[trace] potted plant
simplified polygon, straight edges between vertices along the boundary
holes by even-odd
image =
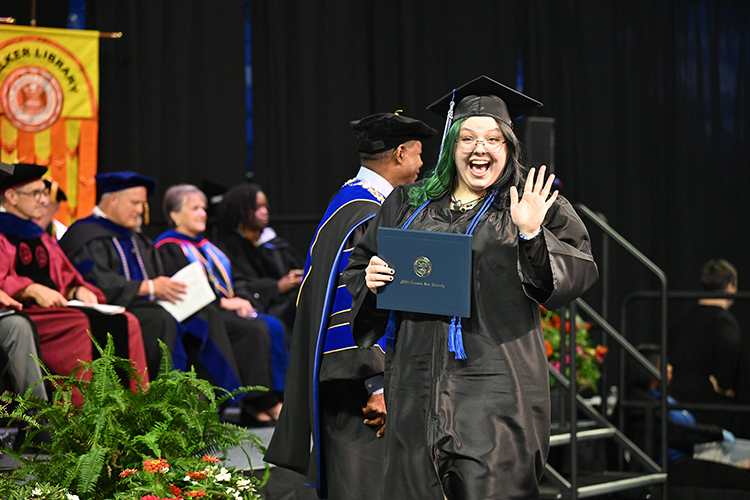
[[[101,355],[98,359],[82,364],[79,371],[69,376],[51,375],[39,360],[54,391],[49,402],[33,396],[30,389],[22,395],[6,393],[0,397],[4,416],[24,422],[30,429],[24,447],[43,431],[51,433],[51,442],[34,443],[40,452],[34,456],[8,451],[22,463],[16,470],[0,476],[0,497],[21,500],[75,500],[197,498],[252,500],[260,498],[257,491],[261,481],[254,477],[246,477],[232,468],[222,468],[215,456],[241,445],[264,449],[258,436],[241,427],[220,421],[218,409],[229,400],[246,391],[267,389],[259,387],[244,387],[230,393],[197,377],[194,370],[183,372],[172,369],[168,349],[162,344],[163,361],[159,374],[146,386],[129,360],[115,357],[111,336],[104,348],[94,343]],[[121,373],[138,382],[138,389],[132,391],[122,386]],[[83,403],[79,408],[70,401],[73,389],[83,394]],[[82,381],[79,376],[84,370],[91,373],[90,381]],[[156,472],[153,464],[164,464]]]
[[[597,388],[597,382],[601,376],[601,366],[608,351],[607,347],[599,345],[592,341],[589,334],[591,326],[577,315],[575,319],[576,351],[576,380],[580,391],[590,388],[595,392]],[[540,306],[540,311],[548,361],[558,370],[561,370],[560,349],[560,344],[563,326],[559,311],[550,311]],[[570,377],[569,363],[570,359],[568,340],[566,338],[566,367],[564,375]],[[571,324],[568,316],[565,321],[564,329],[566,337],[570,335]],[[555,385],[555,379],[550,376],[550,386]]]

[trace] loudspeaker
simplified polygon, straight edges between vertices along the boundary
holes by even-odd
[[[526,117],[524,120],[524,138],[526,155],[525,158],[525,164],[535,167],[546,165],[548,174],[555,172],[555,119],[547,117]]]

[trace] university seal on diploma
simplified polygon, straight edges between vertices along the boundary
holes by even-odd
[[[471,307],[472,239],[471,235],[389,228],[381,227],[378,231],[378,255],[395,270],[394,281],[379,289],[377,295],[377,308],[383,309],[452,316],[470,317]]]

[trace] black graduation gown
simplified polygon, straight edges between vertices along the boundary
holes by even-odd
[[[396,312],[396,349],[387,351],[385,388],[388,413],[385,499],[426,499],[473,500],[502,499],[530,499],[538,497],[538,481],[543,473],[549,445],[550,410],[547,362],[539,311],[539,303],[552,310],[575,299],[596,281],[598,273],[591,254],[588,233],[569,202],[560,196],[550,209],[543,224],[542,234],[530,243],[519,244],[519,230],[511,220],[508,191],[500,193],[473,233],[472,315],[463,321],[463,341],[468,359],[458,361],[448,350],[449,317]],[[408,186],[400,186],[389,196],[350,258],[342,278],[355,299],[351,317],[355,339],[360,346],[372,345],[382,334],[388,311],[375,310],[375,296],[366,288],[364,270],[371,256],[377,254],[377,227],[399,227],[417,208],[408,205]],[[463,214],[450,210],[448,195],[429,204],[411,224],[408,229],[465,233],[478,209]],[[529,255],[547,255],[544,265],[531,266]],[[550,290],[544,290],[543,277],[550,272]]]

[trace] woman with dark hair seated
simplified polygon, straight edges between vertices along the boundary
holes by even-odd
[[[221,316],[230,337],[240,371],[239,378],[244,385],[260,385],[271,389],[266,393],[255,392],[247,395],[243,409],[244,423],[263,422],[271,423],[277,420],[280,411],[288,360],[283,327],[276,318],[258,314],[250,302],[235,295],[231,275],[231,265],[228,257],[202,235],[206,227],[206,195],[193,185],[182,184],[170,187],[165,194],[163,202],[164,215],[172,228],[159,236],[156,241],[156,246],[164,262],[165,271],[170,275],[192,262],[200,262],[204,268],[221,310]]]
[[[303,263],[289,243],[276,235],[272,228],[268,227],[269,217],[268,202],[266,196],[257,184],[245,183],[229,189],[219,206],[219,225],[216,244],[229,256],[233,266],[233,276],[236,294],[249,300],[258,311],[275,316],[281,320],[288,332],[292,332],[295,315],[297,291],[302,278]]]
[[[697,444],[721,441],[731,443],[736,439],[730,432],[716,425],[698,423],[692,413],[686,410],[669,409],[668,413],[667,434],[669,466],[667,482],[670,487],[709,488],[714,489],[750,491],[750,471],[727,464],[697,459],[693,459],[693,446]],[[629,370],[626,397],[631,400],[654,401],[661,399],[662,383],[657,380],[639,363],[631,358]],[[637,445],[645,448],[650,444],[653,449],[658,449],[658,436],[647,436],[646,423],[649,413],[643,414],[642,408],[628,410],[628,435]],[[649,344],[637,346],[642,355],[659,369],[661,368],[661,351],[659,346]],[[659,409],[655,406],[649,414],[656,418],[652,428],[659,429]],[[672,366],[667,364],[667,386],[672,379]],[[669,406],[678,404],[673,398],[668,397]],[[651,443],[645,441],[651,437]]]

